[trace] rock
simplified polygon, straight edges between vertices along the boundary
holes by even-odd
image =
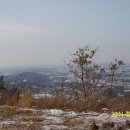
[[[109,111],[110,110],[106,108],[102,108],[101,111],[101,112],[105,113]]]

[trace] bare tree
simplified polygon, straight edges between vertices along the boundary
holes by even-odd
[[[110,73],[108,76],[108,80],[110,83],[109,92],[109,96],[112,96],[112,89],[114,86],[115,81],[116,83],[115,78],[117,75],[118,72],[119,74],[119,68],[123,65],[124,65],[123,61],[122,60],[118,60],[116,58],[114,63],[110,63],[109,65],[109,69]]]
[[[69,66],[70,70],[70,71],[73,75],[76,79],[77,77],[78,82],[81,86],[81,89],[80,89],[83,95],[84,99],[85,103],[86,102],[89,95],[93,93],[91,92],[94,91],[98,85],[99,81],[101,77],[100,76],[100,70],[99,72],[100,67],[96,64],[93,61],[93,59],[97,51],[97,49],[92,49],[92,50],[87,46],[86,46],[82,48],[78,48],[76,52],[75,53],[71,55],[71,59],[69,63],[67,65]]]
[[[100,66],[94,62],[94,57],[98,49],[90,49],[89,46],[85,46],[85,47],[77,49],[74,54],[71,54],[71,58],[69,62],[67,64],[71,73],[73,78],[72,80],[74,85],[73,88],[71,86],[70,89],[73,94],[74,100],[76,104],[77,101],[77,105],[80,101],[80,104],[83,104],[84,109],[89,109],[93,102],[93,105],[100,105],[101,102],[102,105],[102,102],[106,101],[107,98],[108,100],[111,98],[112,98],[113,93],[113,89],[111,88],[115,87],[115,85],[117,78],[117,74],[119,74],[120,67],[124,64],[122,60],[118,60],[116,59],[114,63],[109,64],[109,67],[107,68]],[[96,102],[99,98],[99,104]],[[108,98],[108,94],[109,96],[110,98]]]

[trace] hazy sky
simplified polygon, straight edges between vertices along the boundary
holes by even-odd
[[[98,46],[100,46],[96,57],[98,62],[108,62],[112,61],[116,58],[122,59],[126,62],[130,62],[130,0],[1,0],[0,3],[0,67],[9,66],[15,66],[38,65],[50,65],[63,64],[65,59],[69,56],[69,54],[74,52],[76,48],[89,44],[91,48],[95,48]]]

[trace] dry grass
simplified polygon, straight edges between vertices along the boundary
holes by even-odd
[[[26,90],[22,91],[19,90],[14,88],[14,89],[8,91],[3,95],[1,96],[0,101],[0,105],[6,105],[13,106],[26,107],[30,107],[32,103],[32,92],[28,90],[24,91]]]
[[[52,97],[43,97],[35,101],[34,104],[36,107],[46,109],[57,108],[58,109],[66,107],[65,106],[65,97],[63,96],[56,96]]]
[[[18,102],[18,106],[23,107],[30,107],[32,103],[32,92],[30,91],[25,91],[24,93],[23,91],[20,97]]]
[[[60,95],[58,96],[56,95],[52,97],[45,97],[38,99],[35,101],[34,101],[33,105],[38,108],[47,109],[59,109],[66,110],[81,111],[92,111],[101,112],[101,109],[104,108],[108,108],[109,110],[108,112],[116,111],[123,112],[130,111],[130,97],[128,96],[116,98],[104,97],[100,97],[99,101],[97,97],[92,97],[87,100],[87,102],[85,102],[81,99],[77,101],[74,97],[68,100],[67,101],[67,97],[64,95]]]
[[[84,120],[81,118],[75,118],[73,119],[65,119],[64,121],[64,125],[71,126],[80,125],[84,123]]]
[[[45,119],[38,116],[39,112],[38,111],[35,113],[36,112],[29,109],[25,109],[13,106],[1,105],[0,108],[0,114],[1,120],[2,118],[4,122],[4,120],[7,121],[14,121],[14,123],[12,124],[3,124],[1,125],[0,130],[24,130],[22,129],[27,130],[33,130],[40,129],[42,126],[42,121]],[[22,122],[21,121],[26,123],[27,123],[27,125],[25,124],[19,123]],[[22,120],[19,122],[17,122],[17,118],[18,120]],[[31,122],[33,123],[30,123]]]
[[[27,116],[23,118],[24,121],[29,122],[29,121],[36,122],[43,122],[44,119],[39,117],[33,116]]]
[[[99,100],[98,99],[97,97],[90,98],[86,104],[84,104],[82,105],[84,106],[86,105],[86,110],[89,111],[94,111],[101,112],[101,109],[104,108],[108,108],[110,113],[112,111],[116,111],[123,112],[130,111],[130,96],[118,97],[114,98],[106,97],[101,96]]]
[[[41,126],[33,124],[33,125],[28,126],[20,124],[13,124],[11,125],[7,125],[9,126],[5,125],[1,127],[3,128],[0,128],[0,130],[40,130],[41,128]]]
[[[37,99],[36,100],[32,99],[32,92],[28,90],[21,91],[21,92],[16,89],[12,89],[14,90],[7,91],[4,95],[0,97],[0,105],[5,105],[21,107],[31,107],[33,106],[37,108],[48,109],[61,109],[66,110],[66,109],[70,110],[79,111],[94,111],[101,112],[101,109],[104,108],[108,108],[109,110],[109,112],[114,111],[124,112],[125,111],[130,111],[130,96],[127,96],[115,98],[107,97],[99,95],[93,96],[88,96],[87,100],[88,101],[84,102],[83,98],[79,98],[77,101],[77,97],[74,97],[68,98],[68,96],[61,94],[58,95],[56,94],[51,97],[44,97]]]
[[[2,117],[11,119],[15,116],[16,112],[16,107],[13,107],[9,106],[11,107],[7,106],[0,106],[0,116]]]

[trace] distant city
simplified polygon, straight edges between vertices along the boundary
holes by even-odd
[[[9,89],[16,87],[17,88],[21,88],[30,89],[34,91],[35,92],[39,92],[43,91],[48,93],[56,90],[57,89],[61,89],[59,88],[64,87],[66,88],[70,86],[72,81],[72,76],[67,67],[63,66],[43,66],[45,67],[40,67],[20,68],[9,68],[1,69],[0,71],[0,75],[3,75],[4,77],[5,87]],[[124,71],[120,76],[119,74],[116,78],[118,85],[118,86],[114,88],[114,91],[118,94],[130,93],[130,64],[128,64],[123,67]]]

